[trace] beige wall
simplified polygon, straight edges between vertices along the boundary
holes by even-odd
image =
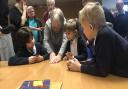
[[[79,0],[80,1],[75,1],[60,3],[56,3],[56,7],[57,7],[61,8],[66,18],[73,18],[78,17],[78,13],[81,8],[82,8],[81,1]],[[42,17],[43,12],[46,10],[46,5],[42,6],[35,6],[36,12],[38,18],[41,19]]]

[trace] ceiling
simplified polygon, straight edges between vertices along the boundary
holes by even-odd
[[[46,4],[46,0],[27,0],[28,2],[28,4],[33,5],[45,5]],[[55,0],[56,3],[68,2],[75,1],[80,1],[78,0]],[[9,4],[9,5],[13,5],[14,4],[16,0],[8,0]]]

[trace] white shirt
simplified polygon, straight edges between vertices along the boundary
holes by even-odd
[[[77,46],[77,39],[74,39],[74,40],[70,42],[70,47],[71,51],[75,57],[76,56],[78,55]]]

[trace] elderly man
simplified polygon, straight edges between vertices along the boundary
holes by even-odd
[[[44,35],[44,45],[48,52],[49,54],[50,52],[50,62],[52,63],[56,63],[60,61],[62,56],[63,56],[63,54],[65,50],[67,42],[66,34],[64,32],[64,25],[65,19],[62,11],[58,8],[54,9],[50,17],[50,19],[48,19],[45,26]]]

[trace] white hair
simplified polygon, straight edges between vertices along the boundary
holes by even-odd
[[[103,8],[102,7],[100,4],[101,3],[95,2],[90,2],[88,3],[84,6],[84,7],[79,13],[79,19],[81,23],[86,20],[86,21],[90,22],[88,23],[90,24],[98,30],[101,29],[102,26],[106,24],[106,21]]]
[[[49,3],[53,3],[55,6],[55,0],[48,0],[45,2]]]

